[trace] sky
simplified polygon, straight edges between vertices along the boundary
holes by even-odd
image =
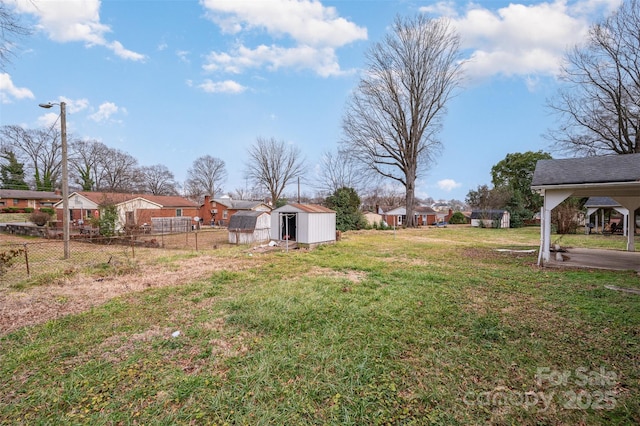
[[[464,200],[469,190],[491,182],[490,168],[510,153],[553,149],[544,135],[555,126],[555,117],[546,106],[560,86],[560,69],[565,49],[583,42],[589,27],[616,9],[622,0],[486,1],[348,0],[3,0],[35,31],[15,41],[13,61],[0,71],[0,125],[21,125],[28,128],[48,127],[55,123],[60,110],[38,108],[39,103],[64,101],[67,105],[67,130],[74,138],[93,139],[134,156],[141,166],[166,165],[180,184],[187,178],[187,171],[198,157],[210,155],[225,161],[228,177],[222,188],[229,193],[246,186],[247,149],[260,137],[281,140],[300,148],[307,166],[302,181],[302,194],[313,195],[323,153],[338,150],[345,105],[366,68],[365,52],[389,32],[395,18],[427,14],[430,18],[447,18],[461,37],[464,83],[449,102],[440,138],[443,148],[430,168],[418,178],[416,196],[424,198]],[[284,193],[295,194],[297,187],[292,184]]]

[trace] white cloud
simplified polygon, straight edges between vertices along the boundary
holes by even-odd
[[[517,75],[526,77],[532,74],[554,76],[559,73],[561,61],[567,48],[583,41],[592,22],[600,18],[615,8],[622,0],[583,0],[570,4],[565,0],[556,0],[529,5],[511,3],[507,6],[494,10],[483,7],[480,3],[469,3],[459,15],[454,2],[443,2],[421,8],[422,12],[448,17],[461,36],[463,49],[469,52],[469,60],[465,65],[465,71],[471,79],[484,78],[499,74],[509,76]]]
[[[7,73],[0,73],[0,103],[6,104],[7,103],[11,103],[11,99],[34,99],[34,95],[30,90],[26,88],[16,87],[13,82],[11,76]]]
[[[342,73],[335,53],[335,49],[359,40],[367,40],[367,30],[339,16],[334,7],[325,7],[317,0],[283,0],[239,2],[233,2],[222,0],[201,0],[201,4],[207,9],[209,18],[221,27],[223,32],[231,34],[252,31],[263,31],[279,42],[270,46],[263,45],[253,48],[241,44],[229,52],[212,52],[203,68],[210,71],[221,70],[228,72],[238,73],[250,68],[257,68],[265,66],[272,70],[287,67],[298,69],[311,69],[321,76],[337,75]]]
[[[37,27],[48,34],[52,40],[60,42],[84,42],[88,46],[101,45],[112,51],[121,58],[136,61],[142,61],[146,60],[146,56],[124,48],[120,41],[106,41],[105,34],[111,32],[110,27],[101,23],[99,13],[101,4],[101,0],[65,0],[64,2],[50,1],[15,0],[16,10],[21,13],[28,13],[36,16],[39,22]]]
[[[86,98],[76,99],[71,99],[64,97],[60,97],[59,101],[65,102],[66,106],[66,110],[68,114],[74,114],[83,111],[89,107],[89,102]]]
[[[319,49],[308,46],[300,46],[292,48],[285,48],[273,45],[269,46],[261,45],[255,49],[251,49],[241,46],[231,53],[211,53],[208,57],[208,63],[203,68],[208,71],[222,70],[229,73],[242,73],[245,69],[266,67],[273,71],[283,68],[306,69],[311,69],[321,76],[326,77],[342,73],[334,50],[330,48]]]
[[[215,82],[207,79],[197,87],[208,93],[228,93],[235,94],[244,92],[247,88],[234,81],[228,80],[219,82]]]
[[[190,63],[189,57],[190,53],[189,51],[181,50],[177,51],[176,50],[176,54],[181,61],[188,64]]]
[[[51,127],[58,121],[59,117],[59,113],[57,112],[48,112],[42,115],[43,116],[38,117],[37,122],[40,128],[41,127],[47,128]]]
[[[442,179],[444,180],[439,180],[437,183],[438,188],[445,191],[449,192],[456,188],[460,187],[461,183],[454,181],[456,180],[450,179]]]
[[[118,112],[126,113],[126,110],[117,106],[111,102],[105,102],[100,105],[97,111],[89,116],[90,119],[97,122],[104,122],[109,120],[115,114],[120,113]]]

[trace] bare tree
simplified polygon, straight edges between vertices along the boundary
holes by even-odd
[[[333,193],[340,188],[346,187],[355,189],[357,193],[361,193],[366,186],[371,186],[371,182],[375,182],[377,176],[372,173],[368,173],[369,169],[364,168],[349,152],[342,150],[336,152],[328,151],[324,153],[320,161],[319,168],[319,174],[316,186],[317,190],[326,196]]]
[[[107,146],[100,142],[93,140],[73,140],[70,142],[69,165],[71,180],[84,191],[91,191],[96,190],[102,175],[101,170],[102,159],[110,149]]]
[[[204,195],[208,195],[214,198],[218,193],[222,192],[222,184],[227,180],[227,174],[225,162],[220,159],[209,155],[205,155],[196,159],[193,163],[192,167],[187,170],[187,178],[185,184],[185,191],[188,197],[201,202]]]
[[[174,175],[166,166],[158,164],[159,165],[141,167],[140,170],[142,178],[143,190],[145,193],[149,193],[155,195],[178,195],[177,184]]]
[[[14,40],[19,37],[28,35],[31,33],[30,29],[22,25],[17,15],[9,9],[8,3],[0,0],[0,70],[5,68],[13,54],[12,50],[15,46]]]
[[[293,145],[289,145],[283,141],[278,141],[273,138],[267,139],[258,137],[254,145],[250,147],[248,153],[249,157],[249,161],[246,165],[246,176],[258,186],[269,192],[271,198],[271,202],[275,205],[285,188],[292,180],[301,175],[304,165],[304,161],[301,157],[300,149]]]
[[[441,146],[436,136],[441,127],[446,103],[461,81],[461,64],[459,52],[460,39],[445,19],[434,20],[421,15],[413,19],[396,18],[392,34],[386,36],[383,42],[375,44],[367,53],[367,69],[352,97],[347,107],[342,126],[345,136],[342,146],[360,161],[381,175],[404,185],[408,227],[416,226],[413,213],[415,202],[415,183],[421,171],[426,169]]]
[[[98,169],[100,174],[97,181],[97,190],[109,192],[140,192],[142,179],[137,159],[129,154],[120,150],[112,148],[108,148],[102,152],[99,160]]]
[[[25,165],[25,175],[30,174],[33,178],[33,187],[38,191],[53,191],[59,183],[61,172],[61,141],[59,132],[55,129],[25,129],[16,125],[3,126],[1,133],[4,145],[11,146],[16,155]]]
[[[615,13],[601,23],[591,26],[586,44],[574,47],[567,53],[562,77],[566,86],[560,90],[558,97],[547,102],[551,109],[558,114],[560,121],[559,127],[548,132],[547,137],[556,143],[561,150],[577,154],[590,155],[640,153],[640,3],[636,0],[626,0]]]

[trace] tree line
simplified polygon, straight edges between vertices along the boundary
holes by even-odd
[[[385,187],[385,182],[394,182],[402,188],[407,217],[406,226],[415,226],[414,209],[417,203],[415,192],[417,179],[424,175],[443,147],[438,137],[449,100],[462,85],[464,63],[460,51],[460,36],[446,18],[432,19],[423,14],[410,18],[397,17],[389,33],[379,42],[373,43],[366,53],[365,70],[347,103],[342,122],[343,138],[336,153],[328,153],[322,160],[318,189],[328,195],[341,188],[353,188],[357,192]],[[558,125],[545,136],[557,152],[574,155],[630,154],[640,152],[640,5],[637,0],[625,0],[614,13],[590,27],[586,40],[566,52],[560,78],[561,86],[557,95],[549,100],[547,107],[558,117]],[[171,194],[180,189],[171,172],[162,165],[140,167],[132,156],[95,141],[71,141],[71,158],[73,182],[83,189]],[[38,189],[52,189],[60,174],[58,134],[50,132],[23,129],[17,126],[4,126],[2,130],[3,184],[17,186],[28,184]],[[245,172],[247,179],[258,192],[267,194],[275,202],[281,198],[285,187],[301,175],[305,163],[296,147],[274,139],[258,138],[249,151]],[[531,172],[532,162],[550,155],[539,151],[509,156],[492,171],[493,188],[485,186],[469,192],[468,201],[472,204],[504,204],[522,218],[531,214],[540,201],[526,186],[521,176]],[[194,161],[183,188],[184,194],[192,198],[218,194],[226,177],[224,161],[205,155]],[[3,5],[0,9],[1,36],[27,34]],[[20,180],[20,165],[31,181]],[[5,64],[7,53],[0,50],[0,60]]]

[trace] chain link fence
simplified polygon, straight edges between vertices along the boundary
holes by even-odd
[[[99,236],[87,236],[73,235],[69,243],[69,259],[64,259],[64,244],[60,239],[26,238],[4,235],[0,237],[0,286],[5,287],[27,282],[41,282],[70,273],[80,268],[104,268],[110,266],[119,266],[131,264],[137,257],[159,255],[161,249],[173,250],[203,251],[217,248],[228,241],[226,229],[207,228],[201,230],[178,233],[166,233],[130,235],[107,238]]]

